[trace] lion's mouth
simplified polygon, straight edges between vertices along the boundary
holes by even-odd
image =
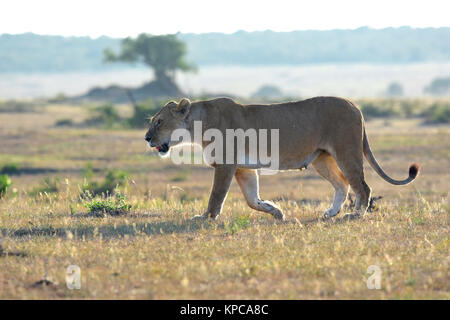
[[[164,154],[168,152],[169,151],[169,147],[168,143],[165,143],[161,145],[155,147],[158,152]]]

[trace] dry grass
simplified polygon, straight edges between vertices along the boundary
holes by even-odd
[[[222,215],[217,222],[193,223],[188,220],[194,215],[203,213],[207,201],[213,170],[201,166],[179,167],[148,150],[143,139],[144,131],[131,131],[57,128],[53,126],[56,120],[73,114],[78,122],[83,120],[83,110],[62,107],[31,114],[0,114],[0,164],[17,161],[23,169],[22,174],[11,176],[16,190],[0,201],[0,235],[2,239],[0,257],[0,298],[21,298],[34,299],[69,298],[238,299],[311,299],[376,298],[387,299],[450,298],[449,259],[449,188],[450,130],[448,126],[432,127],[419,126],[416,120],[376,120],[368,122],[368,134],[376,156],[391,175],[398,178],[405,177],[410,161],[421,162],[424,171],[414,184],[404,187],[391,186],[380,179],[369,167],[366,171],[368,183],[375,194],[385,196],[377,205],[377,210],[359,220],[344,221],[339,218],[325,223],[317,219],[332,201],[332,188],[311,169],[304,172],[291,172],[261,177],[261,191],[263,198],[277,201],[287,216],[288,222],[276,223],[272,217],[249,209],[234,182]],[[131,180],[124,189],[133,208],[128,215],[96,217],[88,214],[79,194],[83,169],[88,163],[92,163],[96,177],[102,178],[107,169],[116,168],[130,171]],[[72,264],[80,265],[82,276],[82,290],[67,290],[65,283],[65,269]],[[370,290],[366,288],[367,268],[370,264],[380,266],[382,273],[382,290]],[[57,193],[32,196],[29,192],[39,186],[43,177],[59,178]],[[49,279],[53,285],[43,286],[35,283]]]

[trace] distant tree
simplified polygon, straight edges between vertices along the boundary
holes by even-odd
[[[283,92],[276,86],[272,85],[264,85],[260,87],[252,96],[256,98],[276,98],[281,97],[283,96]]]
[[[386,95],[394,97],[395,96],[403,96],[404,92],[403,90],[403,86],[399,83],[397,82],[393,82],[387,87],[386,91]]]
[[[424,92],[427,93],[434,95],[440,95],[448,93],[450,93],[450,77],[446,78],[437,78],[432,81],[426,88],[425,86]]]
[[[114,53],[111,49],[107,48],[104,51],[104,60],[108,62],[128,62],[132,63],[137,62],[143,63],[154,70],[156,81],[161,82],[169,81],[173,84],[175,73],[178,70],[185,72],[195,70],[195,66],[190,64],[185,61],[186,49],[185,43],[177,39],[176,35],[163,35],[155,36],[143,33],[136,38],[127,37],[121,41],[121,49],[118,54]]]

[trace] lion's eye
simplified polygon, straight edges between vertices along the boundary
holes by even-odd
[[[159,126],[160,126],[161,122],[162,123],[161,119],[158,119],[156,125]]]

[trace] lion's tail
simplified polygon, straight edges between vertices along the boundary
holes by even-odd
[[[386,181],[394,185],[405,185],[409,183],[415,179],[419,173],[420,169],[420,165],[416,163],[411,164],[409,168],[409,177],[404,180],[397,180],[393,179],[386,174],[380,166],[374,156],[370,148],[365,130],[364,128],[363,149],[364,155],[371,166],[378,174],[381,177]]]

